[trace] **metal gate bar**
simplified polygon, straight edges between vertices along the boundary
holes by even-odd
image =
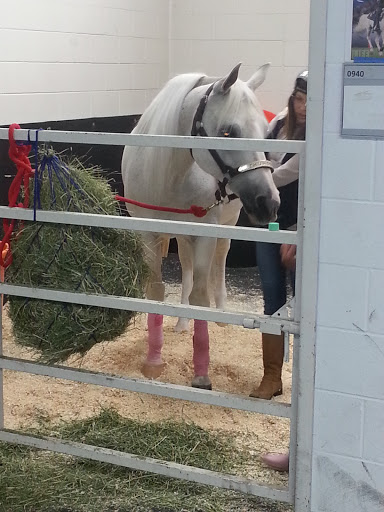
[[[132,146],[155,147],[170,147],[179,148],[237,150],[247,150],[288,152],[299,153],[305,148],[305,141],[291,141],[268,139],[249,139],[245,138],[229,139],[218,137],[180,136],[140,134],[97,132],[66,131],[50,130],[36,130],[20,129],[14,131],[14,137],[16,141],[28,141],[35,142],[38,138],[38,142],[52,142],[84,144]],[[0,140],[4,139],[8,140],[8,128],[0,128]]]
[[[169,316],[179,316],[217,322],[229,323],[251,329],[259,328],[262,323],[264,332],[274,333],[278,330],[291,333],[299,333],[299,324],[291,320],[287,320],[260,315],[256,315],[249,312],[237,312],[199,306],[193,306],[178,304],[169,304],[146,299],[135,299],[126,297],[90,294],[47,289],[4,284],[0,284],[0,293],[28,298],[78,304],[124,310],[161,314]]]
[[[179,385],[171,384],[150,380],[117,377],[113,375],[57,365],[53,366],[35,363],[25,360],[3,356],[0,360],[0,368],[42,376],[56,378],[128,391],[143,393],[217,406],[286,418],[291,418],[291,404],[251,398],[222,392],[210,391]]]
[[[52,223],[119,229],[160,232],[174,235],[191,235],[218,238],[229,238],[239,240],[295,244],[297,239],[296,231],[283,230],[274,232],[260,228],[253,228],[237,226],[217,225],[206,223],[137,218],[124,216],[109,215],[37,210],[36,214],[32,209],[0,207],[0,217],[3,218]]]
[[[77,443],[48,438],[37,438],[12,431],[4,430],[0,432],[0,441],[29,446],[45,450],[117,465],[140,471],[146,471],[172,478],[182,479],[202,484],[241,492],[247,494],[254,495],[286,502],[291,502],[288,491],[275,488],[271,486],[261,485],[250,479],[225,474],[170,462],[126,453],[100,447],[96,447],[82,443]]]

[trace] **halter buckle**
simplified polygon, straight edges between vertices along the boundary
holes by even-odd
[[[223,200],[220,200],[216,201],[217,202],[211,204],[210,206],[206,207],[206,211],[208,212],[209,211],[215,207],[218,206],[223,203]]]

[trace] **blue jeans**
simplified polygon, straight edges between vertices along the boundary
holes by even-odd
[[[256,242],[256,257],[262,286],[264,301],[264,314],[271,315],[274,313],[286,303],[287,297],[287,269],[281,264],[280,247],[282,245],[262,242]],[[291,271],[290,274],[292,289],[294,294],[295,273]]]

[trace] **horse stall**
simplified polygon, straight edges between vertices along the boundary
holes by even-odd
[[[53,362],[41,361],[38,351],[16,344],[7,301],[0,311],[0,440],[5,446],[30,447],[64,456],[67,467],[76,458],[118,467],[170,477],[176,481],[175,496],[183,480],[240,493],[244,501],[216,506],[203,500],[192,506],[186,499],[177,505],[153,502],[141,511],[205,510],[288,510],[320,512],[380,511],[384,506],[383,391],[384,316],[380,291],[384,278],[381,215],[384,211],[384,142],[379,128],[375,134],[356,125],[352,135],[341,136],[343,104],[343,64],[350,61],[352,30],[365,20],[353,19],[353,0],[272,0],[210,0],[86,0],[82,2],[42,0],[22,3],[3,6],[0,111],[1,217],[6,220],[2,234],[4,242],[12,219],[31,224],[91,227],[100,233],[141,231],[154,279],[147,298],[73,288],[16,284],[19,272],[7,267],[0,291],[7,298],[39,299],[62,304],[138,313],[134,323],[118,336]],[[219,167],[217,155],[278,151],[300,154],[299,219],[297,232],[249,227],[246,220],[222,222],[217,215],[214,180],[218,171],[207,164],[207,149]],[[239,472],[214,469],[189,463],[122,449],[115,443],[105,445],[84,435],[72,442],[59,427],[44,436],[38,428],[44,422],[88,420],[111,406],[124,418],[142,421],[141,426],[165,420],[198,427],[202,433],[224,432],[232,438],[233,459],[238,449],[248,465]],[[30,148],[32,165],[42,164],[39,149],[45,145],[99,166],[117,195],[124,196],[120,165],[124,151],[123,178],[131,179],[141,205],[128,205],[130,216],[107,212],[45,211],[36,195],[26,208],[9,208],[8,189],[17,172],[7,155],[9,136],[17,169],[22,168],[37,182],[26,155]],[[262,315],[262,300],[253,253],[255,241],[297,244],[296,297],[272,317]],[[257,130],[263,110],[276,113],[285,106],[297,73],[309,67],[306,142],[264,140]],[[243,138],[210,136],[210,118],[216,117],[208,97],[220,93],[212,84],[221,83],[226,91],[235,86],[245,98],[254,88],[262,109],[247,105],[253,130]],[[283,372],[284,393],[271,401],[249,398],[249,392],[262,375],[260,333],[284,333],[286,362]],[[179,184],[170,173],[172,161],[164,148],[178,148],[187,160],[192,154],[203,171],[189,184],[198,199],[188,206],[207,217],[192,217],[178,195],[172,205],[181,215],[144,209],[141,203],[160,204],[170,181],[175,191]],[[227,268],[227,305],[221,267],[215,308],[211,307],[204,286],[215,239],[235,241],[228,258],[234,268]],[[263,157],[250,169],[258,178],[228,174],[234,190],[246,205],[249,193],[275,195]],[[89,510],[65,501],[17,502],[16,491],[0,483],[1,510]],[[259,459],[262,452],[289,450],[289,474],[279,474],[262,466]],[[186,270],[181,284],[180,268],[175,252],[162,261],[170,235],[177,235]],[[167,131],[168,113],[174,126],[182,126],[186,118],[194,120],[195,131]],[[124,472],[114,484],[116,496],[135,479]],[[149,368],[142,370],[148,336],[153,342]],[[98,505],[98,510],[130,510],[116,501]],[[198,264],[191,282],[187,258],[193,253]],[[189,104],[183,102],[192,82],[200,84]],[[148,162],[160,172],[142,176]],[[220,112],[232,113],[223,94]],[[240,127],[245,114],[238,107],[236,122]],[[164,361],[159,354],[164,330]],[[104,486],[113,470],[104,469]],[[193,454],[201,441],[194,441],[189,451]],[[185,162],[179,159],[174,167],[181,169]],[[204,379],[195,368],[204,366]],[[200,130],[204,113],[206,133]],[[196,246],[185,242],[191,234]],[[159,446],[167,436],[163,427]]]

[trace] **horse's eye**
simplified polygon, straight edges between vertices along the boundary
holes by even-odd
[[[238,125],[234,124],[235,125],[228,126],[220,130],[220,136],[225,137],[229,137],[233,138],[240,137],[240,128]]]

